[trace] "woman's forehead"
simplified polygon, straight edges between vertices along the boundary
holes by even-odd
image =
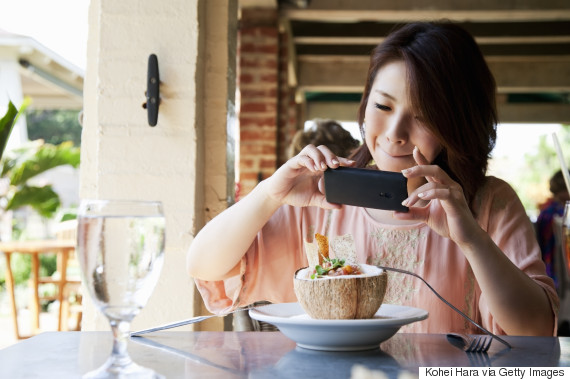
[[[379,69],[373,82],[370,94],[382,96],[394,101],[404,101],[408,99],[408,86],[407,69],[403,61],[395,61],[386,64]]]

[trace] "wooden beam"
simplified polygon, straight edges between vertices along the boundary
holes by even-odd
[[[397,1],[389,0],[311,0],[305,9],[316,10],[327,10],[336,9],[344,11],[356,10],[435,10],[456,9],[465,11],[482,9],[492,11],[514,9],[528,9],[532,10],[551,9],[570,9],[570,4],[565,0],[525,0],[509,1],[483,0],[464,0],[460,1],[452,0],[432,0],[428,1],[408,0],[401,0]]]
[[[499,121],[502,123],[553,123],[570,124],[570,104],[530,103],[519,103],[515,104],[498,104]],[[329,118],[341,121],[356,121],[356,115],[359,104],[358,102],[314,102],[308,101],[306,105],[306,119],[325,118]]]
[[[279,10],[282,14],[293,20],[300,20],[355,21],[384,21],[403,22],[415,20],[425,20],[446,18],[458,21],[525,21],[536,20],[549,21],[570,19],[570,3],[566,0],[522,0],[518,1],[472,0],[458,2],[454,0],[432,0],[428,2],[415,0],[361,0],[357,1],[349,0],[311,0],[305,9],[292,8]]]
[[[499,93],[552,92],[570,92],[570,55],[566,56],[546,57],[488,57],[488,64],[495,77]],[[368,66],[368,58],[357,56],[353,57],[339,56],[298,56],[298,69],[299,87],[304,91],[339,92],[361,92],[363,87]]]
[[[563,35],[559,36],[507,36],[485,37],[476,37],[475,40],[479,45],[500,44],[565,44],[570,43],[570,35]],[[310,45],[368,45],[375,46],[384,41],[385,37],[355,37],[307,36],[293,37],[295,44]]]
[[[551,21],[568,20],[570,17],[570,10],[566,9],[552,10],[496,10],[492,11],[480,10],[465,11],[459,10],[363,10],[312,10],[302,9],[300,10],[293,10],[281,11],[285,16],[292,20],[325,20],[332,22],[373,21],[408,22],[412,20],[421,20],[426,21],[433,20],[448,19],[460,22],[503,21],[507,22],[520,21]]]
[[[500,93],[549,92],[570,92],[570,55],[553,57],[546,56],[532,57],[491,57],[487,58],[488,64],[495,77],[499,91]]]
[[[367,72],[369,59],[366,57],[324,56],[298,56],[298,80],[300,89],[304,91],[327,92],[361,92],[363,88]]]
[[[570,124],[570,104],[530,103],[519,103],[515,104],[498,104],[499,121],[502,123],[551,123]],[[306,119],[325,118],[329,118],[341,121],[356,121],[356,115],[359,104],[358,102],[314,102],[308,101],[306,105]]]
[[[356,121],[358,107],[360,103],[356,102],[312,102],[308,101],[306,105],[306,118],[310,120],[318,118],[333,119],[339,121]]]
[[[570,104],[532,103],[519,103],[511,104],[499,104],[498,107],[499,119],[501,123],[553,123],[570,124]]]

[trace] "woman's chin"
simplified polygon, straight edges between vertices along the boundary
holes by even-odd
[[[412,155],[409,155],[398,157],[391,156],[386,153],[382,151],[381,154],[375,154],[374,156],[375,162],[378,168],[383,171],[401,172],[403,170],[417,165]]]
[[[375,162],[378,169],[383,171],[400,172],[405,169],[412,167],[416,165],[414,161],[413,163],[403,161],[402,159],[402,162],[389,162],[391,163],[381,162],[382,163]]]

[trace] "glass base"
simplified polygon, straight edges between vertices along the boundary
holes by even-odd
[[[83,375],[83,378],[97,379],[108,378],[118,378],[125,379],[129,378],[152,379],[165,379],[165,377],[148,368],[138,365],[132,361],[125,365],[118,365],[115,359],[111,357],[100,367]]]

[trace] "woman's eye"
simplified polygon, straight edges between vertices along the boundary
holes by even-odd
[[[375,104],[376,108],[377,108],[384,111],[390,111],[391,109],[391,108],[385,105],[380,104],[376,103]]]

